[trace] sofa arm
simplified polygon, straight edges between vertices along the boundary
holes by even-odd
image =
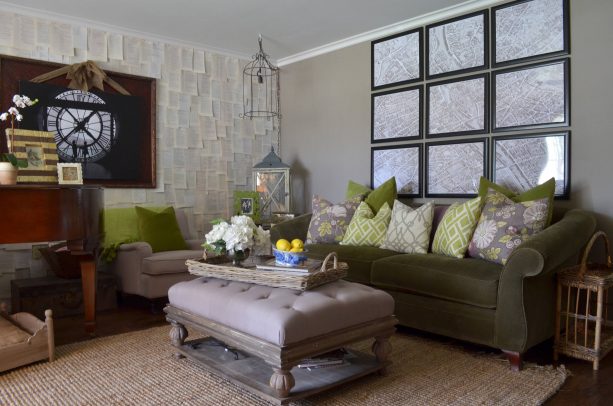
[[[271,242],[275,242],[279,239],[283,238],[290,241],[296,238],[300,239],[304,241],[306,238],[312,214],[308,213],[275,225],[271,229],[270,234]]]
[[[568,263],[574,261],[595,230],[596,222],[591,214],[583,210],[571,210],[558,222],[552,225],[521,245],[513,252],[501,273],[498,289],[498,300],[496,313],[495,330],[497,347],[511,351],[522,352],[553,335],[555,298],[555,272]]]
[[[134,294],[140,294],[140,279],[142,263],[143,259],[152,255],[152,249],[149,243],[143,242],[134,242],[132,243],[122,244],[118,247],[116,259],[111,265],[111,269],[114,273],[119,278],[121,291],[125,293]]]

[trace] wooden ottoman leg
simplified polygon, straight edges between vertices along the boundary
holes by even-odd
[[[283,398],[287,397],[295,384],[295,380],[291,372],[291,367],[277,368],[279,367],[273,367],[273,373],[270,379],[270,387],[276,391],[278,397]]]
[[[386,363],[388,357],[392,350],[392,346],[389,340],[390,336],[376,336],[375,341],[372,346],[372,351],[375,355],[378,362],[382,364]],[[378,372],[382,375],[386,374],[386,367],[384,367]]]
[[[188,333],[184,325],[174,321],[171,322],[172,327],[169,334],[172,346],[179,348],[185,343],[184,342],[188,335]],[[174,354],[176,358],[183,358],[184,356],[178,352]]]

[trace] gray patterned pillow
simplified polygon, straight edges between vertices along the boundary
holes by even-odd
[[[427,253],[429,245],[434,213],[434,202],[428,202],[415,210],[395,199],[392,213],[392,217],[388,228],[385,240],[381,246],[383,248],[406,253]]]
[[[306,244],[321,243],[326,244],[339,243],[343,238],[351,220],[362,199],[361,194],[342,203],[334,204],[314,194],[312,202],[312,216],[307,235]]]
[[[505,265],[513,250],[522,243],[544,229],[548,214],[549,199],[545,198],[536,200],[516,203],[502,194],[490,188],[485,198],[485,205],[469,246],[469,257],[480,258]]]

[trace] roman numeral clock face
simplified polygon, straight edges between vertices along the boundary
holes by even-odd
[[[112,113],[105,108],[105,101],[93,93],[76,90],[70,90],[57,95],[51,104],[46,110],[46,130],[54,132],[59,158],[65,162],[95,162],[106,156],[116,142],[118,136],[117,121]]]

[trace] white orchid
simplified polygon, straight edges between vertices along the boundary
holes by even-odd
[[[23,118],[24,117],[20,114],[17,114],[15,117],[17,121],[21,122]]]
[[[1,114],[0,115],[0,120],[2,121],[6,121],[8,118],[9,114],[6,112]]]

